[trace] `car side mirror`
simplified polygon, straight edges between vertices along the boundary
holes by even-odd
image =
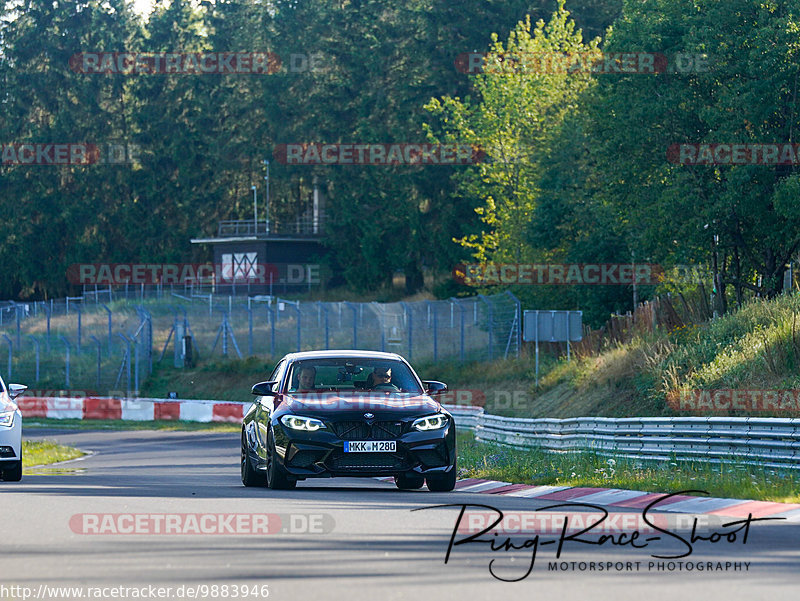
[[[445,383],[438,381],[423,381],[423,384],[428,395],[436,395],[446,393],[448,390],[447,386]]]
[[[253,386],[251,391],[253,395],[262,396],[277,396],[277,393],[273,390],[273,386],[278,383],[275,381],[267,381],[258,383]]]
[[[28,387],[25,385],[11,383],[8,386],[8,394],[11,399],[15,399],[21,395]]]

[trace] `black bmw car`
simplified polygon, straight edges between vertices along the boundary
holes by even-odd
[[[393,476],[399,489],[419,489],[426,483],[430,491],[452,491],[456,481],[456,433],[454,419],[434,398],[447,390],[446,384],[435,381],[422,382],[402,356],[389,353],[341,350],[304,352],[287,355],[278,363],[268,381],[256,384],[251,391],[258,397],[244,416],[241,438],[241,476],[244,486],[266,486],[276,489],[293,488],[299,480],[324,477],[366,477]]]

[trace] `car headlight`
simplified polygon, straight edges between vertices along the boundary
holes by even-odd
[[[413,428],[419,431],[427,431],[440,429],[446,426],[448,422],[448,417],[443,414],[437,414],[416,419],[412,424],[412,428]]]
[[[15,411],[7,411],[0,413],[0,426],[7,427],[11,427],[13,424],[15,413]]]
[[[288,428],[296,430],[311,431],[316,431],[327,426],[320,420],[308,417],[292,415],[285,415],[280,418],[281,423]]]

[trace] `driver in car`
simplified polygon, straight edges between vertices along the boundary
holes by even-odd
[[[305,391],[313,391],[315,387],[316,369],[312,366],[303,366],[298,375],[298,383],[297,390],[298,392]]]
[[[367,382],[367,389],[388,389],[399,390],[395,385],[391,383],[392,373],[391,368],[376,367],[368,377]]]

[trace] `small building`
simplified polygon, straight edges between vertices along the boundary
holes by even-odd
[[[219,222],[217,236],[191,239],[192,244],[212,246],[215,277],[215,282],[198,282],[199,285],[212,285],[217,294],[245,295],[274,294],[305,291],[320,284],[322,276],[320,264],[325,251],[321,240],[324,221],[324,213],[315,193],[313,211],[292,221],[278,222],[244,220]]]

